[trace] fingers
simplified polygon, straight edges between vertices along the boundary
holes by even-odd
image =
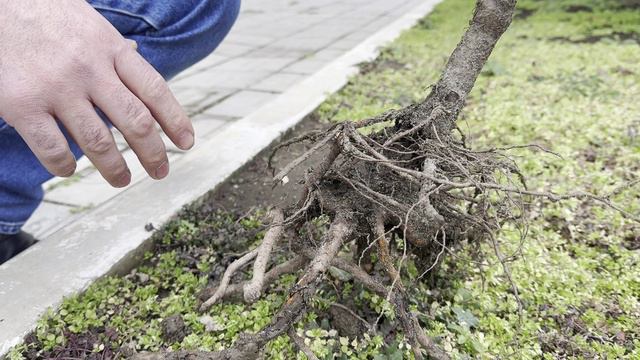
[[[131,174],[124,159],[118,150],[111,132],[97,114],[92,104],[87,100],[83,100],[76,104],[67,104],[61,108],[56,110],[56,115],[63,123],[76,142],[106,180],[114,187],[123,187],[128,185],[131,180]]]
[[[120,78],[126,86],[134,94],[145,104],[172,142],[185,151],[194,145],[194,132],[191,122],[183,109],[173,95],[164,79],[142,56],[132,49],[125,49],[116,59],[116,70]]]
[[[156,121],[147,108],[128,88],[121,83],[108,82],[103,82],[104,86],[98,86],[91,96],[93,101],[107,116],[115,126],[119,129],[149,175],[155,179],[161,179],[167,176],[169,169],[169,165],[165,147],[156,127]]]
[[[31,150],[47,170],[53,175],[65,177],[71,176],[75,172],[76,164],[75,158],[72,153],[65,138],[53,117],[43,112],[42,114],[15,122],[15,129],[25,141]]]

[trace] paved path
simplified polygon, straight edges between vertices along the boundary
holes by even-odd
[[[244,0],[238,21],[228,38],[213,54],[171,81],[171,88],[192,117],[198,143],[276,98],[279,94],[308,77],[423,1],[419,0]],[[86,211],[125,194],[126,189],[111,189],[85,158],[78,163],[78,173],[70,179],[53,179],[45,185],[45,200],[25,228],[43,238],[70,224]],[[145,178],[144,171],[119,133],[115,132],[115,137],[132,171],[132,184]],[[179,162],[184,153],[166,141],[171,163]],[[199,151],[197,146],[191,151]]]

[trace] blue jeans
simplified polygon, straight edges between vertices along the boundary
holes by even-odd
[[[172,77],[210,54],[220,43],[229,31],[239,12],[240,0],[89,0],[88,2],[115,26],[125,37],[136,41],[140,54],[167,79]],[[12,234],[17,233],[42,201],[44,193],[41,184],[52,178],[51,174],[43,167],[16,131],[0,118],[0,234]],[[69,136],[66,136],[76,157],[82,156],[82,152]]]

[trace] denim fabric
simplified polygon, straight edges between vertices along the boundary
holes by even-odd
[[[240,0],[89,0],[88,2],[112,23],[124,36],[137,42],[139,53],[167,79],[172,77],[208,55],[219,45],[234,23],[239,11]],[[0,234],[10,234],[17,233],[43,199],[42,183],[52,178],[51,174],[43,167],[14,129],[7,125],[0,117]],[[66,136],[76,157],[82,156],[82,152],[63,129]]]

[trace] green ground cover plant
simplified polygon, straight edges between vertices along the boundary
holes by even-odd
[[[511,278],[519,290],[520,305],[490,244],[462,244],[426,282],[414,281],[423,272],[414,263],[407,264],[405,281],[413,287],[410,304],[425,328],[453,358],[582,359],[640,359],[640,226],[616,212],[591,201],[571,200],[555,203],[539,200],[531,205],[525,242],[516,229],[507,227],[496,235],[503,253],[508,257]],[[580,0],[537,1],[520,0],[515,21],[498,44],[470,96],[459,123],[468,140],[477,149],[536,143],[562,157],[531,148],[510,150],[527,179],[529,189],[568,192],[579,188],[599,195],[614,194],[611,198],[631,213],[640,213],[639,187],[618,188],[639,178],[640,170],[640,5],[634,1]],[[218,278],[233,258],[258,244],[264,235],[263,212],[257,210],[248,215],[227,213],[207,203],[191,206],[155,236],[157,245],[142,265],[126,276],[106,278],[91,286],[84,294],[66,299],[59,309],[49,311],[26,342],[12,351],[9,359],[128,357],[135,351],[171,348],[217,350],[230,346],[240,333],[264,328],[285,299],[284,291],[295,282],[296,275],[287,276],[272,284],[272,290],[254,304],[218,303],[205,313],[198,312],[197,294],[214,278]],[[445,0],[435,11],[389,46],[341,91],[329,98],[315,113],[321,122],[336,122],[365,118],[421,100],[427,91],[424,84],[433,84],[461,35],[474,3],[470,0]],[[297,332],[320,359],[405,359],[413,356],[402,334],[385,329],[395,316],[387,301],[351,283],[348,275],[332,268],[328,276],[342,282],[334,288],[320,288],[313,300],[313,309],[297,325]],[[354,326],[346,326],[335,319],[345,315],[334,304],[349,301],[364,323],[380,320],[381,332],[356,336]],[[288,337],[280,337],[267,345],[265,359],[307,359],[295,351]]]

